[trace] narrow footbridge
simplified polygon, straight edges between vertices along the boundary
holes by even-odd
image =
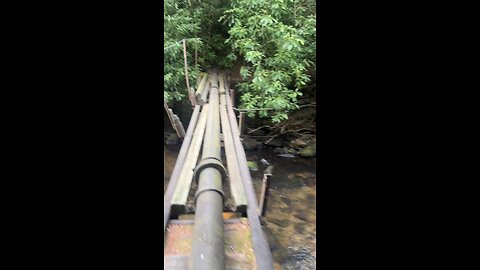
[[[170,270],[253,270],[273,270],[272,256],[261,226],[260,216],[262,211],[258,204],[240,135],[229,89],[229,82],[224,74],[212,71],[202,75],[196,91],[189,93],[194,109],[167,188],[164,195],[164,268]],[[233,210],[226,211],[225,203],[226,199],[231,199],[235,206]],[[194,202],[194,211],[187,211],[187,204],[189,200]],[[222,147],[225,154],[222,160]]]

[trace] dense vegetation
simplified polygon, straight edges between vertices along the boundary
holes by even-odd
[[[290,112],[299,108],[299,97],[309,91],[315,91],[313,87],[308,87],[316,66],[316,25],[315,0],[233,0],[229,1],[215,0],[206,1],[198,0],[164,0],[164,54],[164,81],[165,91],[164,97],[167,102],[184,99],[186,95],[183,50],[181,39],[187,39],[187,44],[190,84],[194,85],[201,67],[206,68],[214,66],[223,69],[229,69],[236,63],[242,63],[240,73],[244,80],[236,88],[241,90],[241,100],[240,107],[247,109],[266,109],[248,113],[250,117],[257,115],[263,118],[268,118],[277,123],[287,119]],[[195,66],[195,49],[198,53],[197,66]]]

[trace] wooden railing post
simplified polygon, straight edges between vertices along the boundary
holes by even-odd
[[[190,88],[188,76],[188,71],[187,54],[186,45],[186,41],[184,38],[183,42],[184,54],[184,59],[185,73],[186,83],[188,95],[192,105],[192,107],[196,106],[197,104],[194,93],[193,94]]]

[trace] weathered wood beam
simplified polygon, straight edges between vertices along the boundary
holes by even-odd
[[[240,136],[243,136],[244,132],[245,120],[245,114],[244,112],[240,112],[239,117],[239,128]]]
[[[181,170],[185,162],[186,157],[188,149],[190,145],[192,139],[192,135],[197,124],[199,116],[201,106],[196,105],[194,109],[193,113],[188,126],[185,138],[183,142],[175,163],[164,197],[164,234],[165,234],[168,222],[170,220],[171,206],[171,201],[175,190],[177,186]]]
[[[196,101],[194,93],[191,91],[189,82],[188,73],[187,53],[186,42],[185,38],[183,41],[184,57],[185,76],[186,82],[186,87],[188,94],[188,96],[191,102],[192,106],[193,107],[197,105],[197,101]]]
[[[166,111],[166,113],[168,117],[170,122],[173,129],[177,132],[176,129],[172,113],[172,111],[168,106],[166,102],[164,102],[164,107]]]
[[[226,156],[230,187],[231,193],[235,203],[236,211],[242,213],[242,215],[246,215],[247,205],[247,201],[244,189],[241,178],[238,162],[237,155],[234,144],[231,130],[230,123],[227,112],[225,91],[222,92],[225,93],[220,96],[220,108],[221,126],[223,135],[224,147]],[[220,92],[223,86],[221,82],[221,84]]]
[[[173,117],[177,134],[179,138],[184,138],[185,136],[185,130],[182,123],[177,115],[174,115]]]
[[[195,94],[196,98],[198,99],[202,94],[205,88],[209,87],[208,86],[207,81],[208,83],[207,77],[208,79],[208,74],[204,73],[202,77],[199,84],[198,85],[197,90]]]
[[[235,94],[233,89],[230,89],[230,94],[232,106],[236,107],[235,106]]]
[[[180,174],[178,183],[171,201],[172,207],[172,214],[176,215],[185,213],[186,205],[188,199],[188,195],[190,191],[193,177],[193,171],[197,163],[198,158],[204,135],[205,130],[208,111],[208,103],[202,107],[202,108],[197,125],[193,134],[193,138],[187,153],[187,159],[182,169]]]
[[[212,73],[204,88],[199,99],[198,98],[198,103],[199,105],[203,105],[207,103],[208,99],[208,95],[212,87],[214,87],[218,88],[218,82],[216,73]]]
[[[259,204],[260,202],[259,208],[259,212],[260,216],[264,216],[266,211],[266,206],[268,201],[270,185],[270,181],[272,176],[272,172],[273,166],[269,166],[264,174],[262,181],[262,186],[261,190]]]

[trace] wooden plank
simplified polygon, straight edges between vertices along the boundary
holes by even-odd
[[[227,167],[229,178],[230,188],[231,192],[237,211],[245,215],[247,207],[247,201],[246,196],[242,182],[241,177],[236,151],[234,145],[230,123],[227,113],[226,102],[226,95],[222,94],[220,97],[220,110],[221,124],[223,136],[224,146],[227,162]]]
[[[207,77],[208,79],[208,74],[204,73],[200,82],[198,85],[197,90],[195,94],[195,95],[197,98],[198,99],[202,94],[204,89],[208,87],[207,82],[208,82]]]
[[[188,150],[187,154],[187,158],[180,174],[179,180],[176,189],[172,198],[172,215],[176,215],[185,213],[185,209],[188,197],[191,187],[193,176],[193,171],[197,163],[202,143],[205,130],[208,111],[208,104],[206,104],[202,109],[197,125],[194,131],[192,141]]]
[[[201,94],[201,96],[197,97],[198,103],[199,105],[203,105],[207,103],[208,99],[208,95],[211,88],[211,80],[212,79],[208,80]]]
[[[218,77],[216,72],[211,72],[209,76],[209,83],[207,83],[208,87],[205,87],[205,88],[202,93],[200,98],[198,100],[198,104],[202,105],[207,103],[208,101],[208,95],[212,87],[216,87],[218,90]]]
[[[223,74],[220,74],[218,78],[219,84],[219,93],[220,95],[225,93],[225,83],[224,79],[225,79]]]

